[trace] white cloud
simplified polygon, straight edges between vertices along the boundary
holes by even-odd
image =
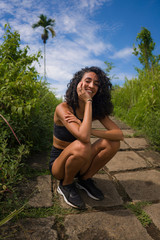
[[[69,16],[65,14],[63,17],[61,17],[62,22],[63,20],[62,25],[63,23],[63,28],[61,30],[65,31],[67,33],[76,33],[77,31],[77,26],[78,18],[74,18],[71,16]]]
[[[127,47],[125,48],[120,50],[116,52],[111,56],[110,57],[110,58],[115,59],[121,59],[121,58],[125,59],[131,56],[132,56],[133,48]]]
[[[12,14],[13,12],[13,5],[8,4],[8,3],[3,1],[3,3],[1,0],[0,4],[1,14],[3,17],[3,14],[7,13]]]
[[[93,8],[99,7],[105,3],[106,2],[112,2],[112,0],[81,0],[80,3],[80,7],[83,8],[89,8],[91,12],[93,10],[95,9]]]
[[[31,53],[37,53],[41,48],[43,56],[43,43],[41,39],[42,28],[32,30],[32,24],[39,20],[38,16],[43,13],[43,14],[56,19],[56,27],[55,25],[56,36],[53,40],[50,35],[46,45],[47,55],[47,77],[54,88],[57,88],[56,93],[61,97],[64,93],[68,82],[72,77],[73,74],[81,68],[85,66],[104,66],[104,61],[100,60],[100,56],[113,51],[114,48],[111,43],[103,40],[100,33],[103,26],[94,21],[91,21],[91,13],[105,3],[111,3],[113,0],[90,0],[70,1],[49,1],[48,4],[44,1],[36,0],[1,0],[0,5],[3,14],[8,13],[7,17],[14,30],[18,30],[21,36],[22,43],[21,47],[28,43]],[[43,59],[40,60],[41,65],[40,67],[36,64],[38,72],[43,76]],[[111,28],[107,25],[109,27],[104,30],[111,32],[116,30],[118,26],[113,24]],[[5,17],[2,22],[5,23]],[[120,53],[116,56],[120,56]],[[125,53],[127,57],[126,51]]]
[[[62,42],[63,46],[60,43],[53,48],[49,47],[48,49],[47,47],[47,77],[53,81],[60,93],[63,95],[64,88],[61,87],[61,83],[63,82],[63,87],[64,85],[66,89],[66,86],[69,81],[72,77],[74,73],[84,66],[99,65],[99,66],[103,64],[103,62],[94,58],[93,59],[90,55],[89,50],[86,50],[82,45],[81,47],[75,43],[67,40]],[[40,70],[43,76],[43,59],[42,62],[42,66]]]

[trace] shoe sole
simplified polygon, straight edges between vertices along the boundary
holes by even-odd
[[[90,193],[86,188],[77,183],[76,183],[79,189],[81,189],[85,191],[86,191],[87,195],[90,197],[95,200],[100,201],[102,199],[97,198]]]
[[[81,208],[75,205],[74,205],[68,201],[64,194],[59,187],[58,185],[57,192],[61,195],[62,195],[66,203],[72,207],[76,208],[81,209]]]

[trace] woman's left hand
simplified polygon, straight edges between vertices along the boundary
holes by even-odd
[[[79,124],[80,126],[81,122],[75,115],[68,111],[66,115],[65,113],[65,117],[64,115],[66,121],[69,123],[74,122]]]

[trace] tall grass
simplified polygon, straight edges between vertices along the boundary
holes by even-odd
[[[154,145],[156,149],[160,151],[160,95],[159,97],[160,91],[160,68],[159,66],[149,71],[145,71],[143,70],[139,71],[138,76],[130,80],[126,79],[125,83],[122,88],[117,86],[112,90],[112,95],[114,107],[114,114],[127,123],[131,126],[139,130],[144,134],[145,134],[148,139],[152,145]]]

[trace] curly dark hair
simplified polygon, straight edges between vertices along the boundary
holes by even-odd
[[[92,72],[96,73],[98,77],[99,81],[99,86],[98,90],[96,94],[93,98],[93,105],[92,115],[93,119],[102,119],[106,116],[110,115],[111,114],[113,110],[113,106],[111,100],[111,91],[112,85],[109,78],[106,76],[105,72],[98,67],[93,66],[91,67],[86,67],[75,73],[73,77],[68,84],[65,96],[65,100],[68,104],[70,106],[74,109],[76,109],[79,107],[77,90],[77,86],[83,77],[85,73]]]

